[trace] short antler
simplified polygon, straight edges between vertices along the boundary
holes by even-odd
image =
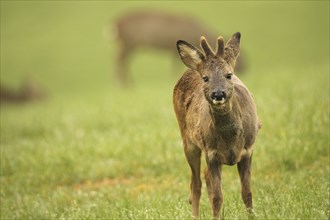
[[[217,42],[217,49],[216,56],[222,57],[224,54],[224,46],[225,48],[224,44],[224,40],[223,37],[219,36],[221,37],[218,37]]]
[[[225,49],[225,45],[224,40],[222,36],[218,37],[217,42],[217,49],[216,53],[213,52],[206,39],[203,35],[200,40],[200,43],[203,50],[207,58],[215,56],[222,57],[224,55]]]
[[[208,58],[213,56],[215,55],[208,43],[205,37],[203,35],[200,39],[200,43],[202,48],[204,52],[206,57]]]

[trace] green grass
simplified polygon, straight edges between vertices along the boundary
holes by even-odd
[[[190,171],[184,155],[180,136],[172,105],[172,89],[181,72],[173,73],[169,54],[150,50],[136,54],[130,66],[135,83],[133,87],[125,90],[119,88],[114,80],[113,65],[116,46],[114,42],[106,43],[102,37],[102,30],[108,19],[112,19],[129,8],[151,5],[194,14],[216,29],[225,30],[230,33],[240,29],[242,33],[242,44],[249,53],[249,70],[241,77],[254,95],[263,126],[255,146],[252,181],[254,197],[255,219],[330,219],[329,184],[329,21],[329,2],[211,2],[207,4],[200,2],[85,2],[39,2],[1,1],[1,81],[16,89],[26,74],[32,74],[47,90],[49,97],[46,101],[22,105],[1,106],[1,156],[0,179],[1,219],[190,219],[191,208],[188,202]],[[240,197],[240,185],[236,167],[225,166],[223,172],[223,185],[224,203],[222,212],[225,219],[248,219],[247,215]],[[200,210],[202,219],[211,219],[211,214],[204,183]],[[237,20],[230,18],[235,8]],[[216,13],[219,7],[224,13]],[[215,20],[223,22],[219,27]]]

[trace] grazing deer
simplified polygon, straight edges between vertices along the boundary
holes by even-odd
[[[175,55],[177,54],[175,44],[178,39],[185,39],[190,42],[199,43],[194,41],[202,35],[215,40],[217,36],[215,32],[206,27],[199,21],[193,17],[180,14],[168,13],[155,10],[141,10],[137,11],[134,11],[124,15],[118,19],[115,23],[105,29],[107,35],[115,35],[119,43],[119,48],[116,66],[116,73],[119,80],[123,85],[129,82],[128,71],[128,61],[136,49],[142,47],[147,47],[165,50]],[[244,68],[244,64],[240,59],[239,64],[242,71]]]
[[[209,198],[215,218],[220,218],[220,211],[223,202],[221,173],[222,165],[237,165],[241,183],[241,195],[247,209],[252,211],[251,172],[251,164],[253,147],[258,131],[261,126],[257,115],[255,103],[250,92],[234,73],[235,63],[240,51],[240,40],[241,34],[238,32],[233,35],[225,45],[223,37],[217,38],[217,50],[214,54],[204,36],[199,40],[204,53],[185,41],[179,40],[177,44],[177,49],[184,64],[189,68],[177,83],[174,89],[173,99],[174,107],[184,145],[184,151],[191,170],[191,191],[189,201],[192,205],[192,214],[197,219],[199,215],[199,204],[202,183],[200,177],[201,152],[204,152],[206,160],[205,176]]]

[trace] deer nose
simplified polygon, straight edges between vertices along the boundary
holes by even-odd
[[[213,92],[211,95],[212,100],[217,101],[221,101],[225,99],[226,99],[227,96],[225,92],[223,91],[216,91],[218,92]]]

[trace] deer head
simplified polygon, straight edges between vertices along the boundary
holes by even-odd
[[[233,77],[235,64],[240,50],[240,40],[241,34],[238,32],[231,37],[225,45],[223,37],[218,37],[217,42],[217,51],[214,53],[203,35],[200,40],[200,44],[203,52],[185,41],[179,40],[177,43],[177,48],[184,64],[189,68],[198,72],[201,77],[205,97],[212,107],[212,109],[221,114],[226,114],[232,109],[232,99],[234,91],[234,86]]]

